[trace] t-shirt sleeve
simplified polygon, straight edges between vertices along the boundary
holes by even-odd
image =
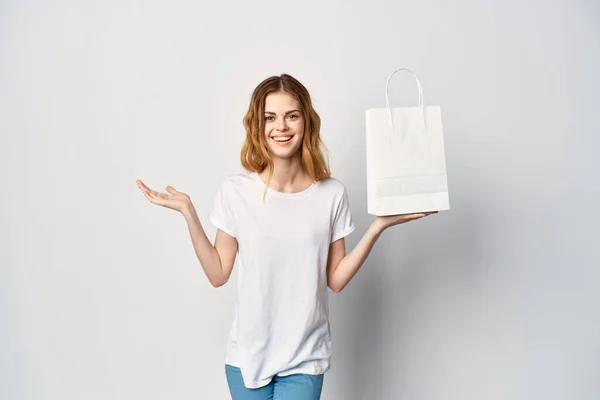
[[[343,190],[343,195],[338,203],[333,222],[332,230],[331,243],[332,243],[342,238],[347,236],[355,230],[355,225],[353,221],[350,206],[346,189],[345,190],[345,186]]]
[[[225,180],[217,192],[214,199],[212,209],[209,214],[208,219],[214,226],[231,236],[236,238],[236,231],[230,203],[231,198],[231,194],[229,186],[229,182]]]

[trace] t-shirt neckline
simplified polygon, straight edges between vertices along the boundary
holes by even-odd
[[[267,193],[280,197],[291,198],[297,197],[301,197],[307,194],[311,191],[317,186],[319,182],[315,180],[310,186],[306,188],[301,191],[292,193],[281,192],[269,187]],[[254,178],[259,184],[262,191],[264,191],[266,187],[266,183],[261,179],[260,175],[256,172],[251,172]]]

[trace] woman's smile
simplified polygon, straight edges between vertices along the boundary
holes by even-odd
[[[285,145],[289,143],[293,137],[293,135],[290,135],[286,136],[272,136],[271,139],[280,145]]]

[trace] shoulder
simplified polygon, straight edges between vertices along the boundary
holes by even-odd
[[[346,187],[344,183],[338,179],[334,177],[329,177],[331,178],[326,178],[319,181],[319,188],[322,193],[333,199],[336,203],[343,200],[347,195],[347,191]]]
[[[342,181],[334,177],[328,177],[330,178],[326,178],[319,181],[319,186],[331,191],[341,193],[343,194],[346,190],[346,188]]]
[[[222,179],[220,190],[228,193],[235,192],[243,192],[246,190],[254,188],[256,184],[255,173],[246,171],[239,172],[227,175]]]

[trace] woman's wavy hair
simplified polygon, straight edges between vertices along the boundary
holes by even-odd
[[[320,137],[321,119],[313,107],[309,93],[301,83],[293,77],[287,74],[269,77],[260,83],[255,89],[251,97],[249,108],[243,120],[246,131],[246,138],[241,151],[241,164],[247,171],[261,172],[269,167],[269,173],[265,193],[269,186],[274,170],[274,164],[267,151],[264,135],[265,124],[264,117],[266,97],[272,93],[283,92],[290,95],[300,102],[304,123],[304,133],[301,149],[301,161],[303,169],[315,182],[331,176],[328,158],[324,155],[323,150],[327,153],[327,149]]]

